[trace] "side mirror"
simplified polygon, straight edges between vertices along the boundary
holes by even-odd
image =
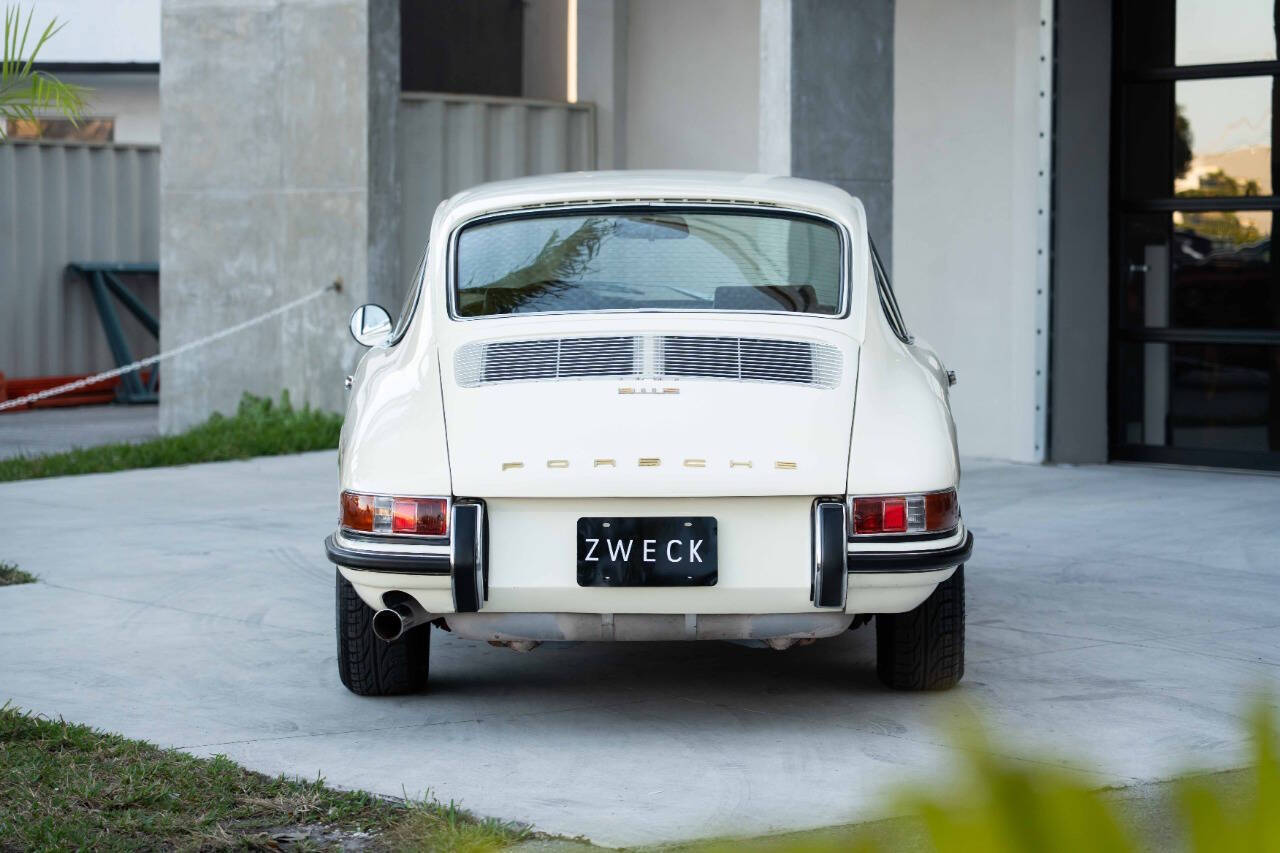
[[[366,304],[355,309],[351,316],[349,326],[350,332],[355,341],[365,347],[373,347],[385,344],[392,333],[392,322],[387,310],[376,304]]]

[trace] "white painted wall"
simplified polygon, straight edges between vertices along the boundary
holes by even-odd
[[[578,100],[594,104],[596,111],[596,143],[598,167],[602,169],[621,168],[625,162],[627,60],[627,0],[576,0],[578,32],[577,44]]]
[[[715,168],[755,172],[759,157],[757,141],[759,108],[760,0],[647,0],[629,3],[627,29],[626,168]]]
[[[759,0],[759,101],[757,146],[759,171],[767,174],[790,175],[792,170],[791,133],[791,111],[792,7],[791,0]]]
[[[567,53],[567,24],[568,0],[524,0],[522,75],[524,96],[530,98],[563,101],[567,96],[566,69]]]
[[[1038,0],[975,0],[954,4],[917,0],[897,0],[895,17],[894,146],[894,282],[911,330],[931,343],[960,379],[951,396],[963,454],[1031,461],[1035,459],[1035,329],[1038,105]]]
[[[58,75],[66,82],[81,85],[90,89],[86,99],[86,115],[92,117],[115,118],[114,141],[118,143],[159,145],[160,141],[160,112],[159,75],[152,73],[94,73],[90,74],[71,73]]]

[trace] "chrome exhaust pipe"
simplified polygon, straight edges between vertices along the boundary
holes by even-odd
[[[378,638],[386,642],[392,642],[400,638],[411,628],[428,621],[429,616],[418,607],[408,602],[400,602],[375,612],[372,621],[373,632]]]

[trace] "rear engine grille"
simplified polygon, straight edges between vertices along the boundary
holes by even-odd
[[[639,337],[627,337],[544,339],[468,343],[459,349],[455,365],[456,380],[460,387],[473,387],[483,384],[519,381],[598,377],[632,377],[638,374]]]
[[[640,339],[632,337],[611,337],[607,338],[591,338],[561,339],[560,344],[560,357],[557,376],[561,378],[574,377],[626,376],[637,375]]]
[[[841,373],[840,350],[830,345],[806,341],[773,339],[688,336],[664,336],[659,338],[659,378],[712,378],[751,381],[807,384],[830,388],[839,384]]]
[[[609,377],[651,380],[707,379],[796,384],[834,389],[842,378],[842,356],[839,349],[829,344],[800,340],[680,335],[517,340],[466,343],[459,349],[455,361],[455,376],[459,387],[518,381]]]

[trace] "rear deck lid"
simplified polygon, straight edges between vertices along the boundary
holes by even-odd
[[[807,325],[781,329],[769,322],[699,323],[726,327],[719,334],[691,330],[667,320],[675,328],[652,330],[509,337],[477,336],[441,353],[450,461],[455,492],[469,496],[551,497],[842,494],[845,487],[858,352],[851,339]]]

